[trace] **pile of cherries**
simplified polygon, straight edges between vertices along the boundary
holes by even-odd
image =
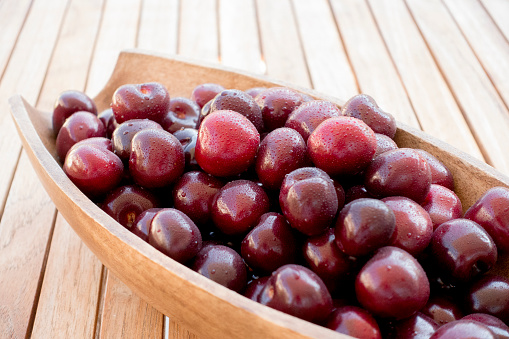
[[[451,172],[437,158],[423,150],[399,148],[393,140],[396,130],[395,118],[379,108],[371,97],[364,95],[353,96],[341,109],[329,101],[317,100],[289,88],[253,88],[246,91],[224,88],[217,84],[203,84],[196,87],[189,98],[171,98],[166,88],[158,83],[122,85],[113,95],[111,108],[98,114],[94,102],[82,92],[72,91],[63,92],[55,104],[53,119],[57,150],[65,172],[75,185],[118,222],[168,256],[218,283],[260,303],[351,336],[365,338],[509,338],[509,278],[486,273],[495,265],[498,253],[509,250],[509,189],[498,187],[488,190],[464,215],[461,202],[455,193]]]

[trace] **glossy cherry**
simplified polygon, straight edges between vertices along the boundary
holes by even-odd
[[[509,321],[509,281],[506,277],[495,275],[485,275],[476,280],[470,287],[466,295],[466,304],[467,310],[471,313],[485,313],[496,317],[503,321],[507,324]]]
[[[441,326],[429,339],[470,339],[474,338],[479,339],[493,339],[497,338],[493,332],[486,326],[482,323],[470,320],[458,320]]]
[[[173,133],[184,128],[195,128],[199,118],[201,109],[196,102],[187,98],[181,97],[170,98],[169,109],[165,116],[161,121],[161,125],[167,132]]]
[[[446,167],[444,163],[434,156],[428,152],[421,149],[416,149],[417,152],[426,159],[430,168],[432,176],[432,184],[440,185],[448,188],[449,189],[454,191],[454,180],[452,174],[448,168]]]
[[[113,133],[111,137],[115,153],[124,161],[127,162],[129,159],[131,152],[132,139],[136,133],[142,130],[147,129],[157,129],[162,130],[162,127],[157,123],[151,120],[147,119],[133,119],[120,124],[119,124]]]
[[[195,101],[201,108],[208,102],[213,99],[216,95],[225,89],[224,87],[218,84],[212,83],[205,83],[199,85],[194,88],[191,94],[191,100]]]
[[[446,187],[440,185],[432,184],[425,200],[422,204],[422,207],[428,212],[433,224],[433,228],[435,229],[444,222],[459,218],[463,215],[463,210],[461,201],[455,193]]]
[[[135,221],[131,227],[131,232],[135,234],[142,239],[148,243],[149,232],[151,225],[152,220],[154,217],[162,208],[151,208],[144,211],[138,215]]]
[[[67,118],[71,116],[73,113],[81,111],[86,111],[97,115],[97,108],[93,100],[89,96],[84,93],[80,91],[72,90],[61,92],[54,105],[52,117],[52,125],[55,135],[57,134]]]
[[[240,90],[232,89],[224,90],[217,94],[211,102],[210,113],[221,110],[231,110],[241,114],[251,121],[259,132],[263,131],[264,125],[262,115],[260,108],[253,98],[253,97]]]
[[[382,338],[381,332],[376,321],[369,312],[359,307],[353,306],[344,306],[335,310],[330,316],[326,326],[327,327],[335,331],[355,338],[378,339]]]
[[[377,156],[385,152],[392,150],[398,149],[398,145],[394,142],[394,140],[387,136],[383,134],[377,133],[375,133],[377,144],[376,151],[373,157],[375,158]]]
[[[277,128],[284,127],[287,119],[292,112],[303,103],[303,99],[300,93],[291,89],[283,87],[273,87],[267,89],[259,94],[255,99],[255,100],[260,107],[265,128],[269,132]]]

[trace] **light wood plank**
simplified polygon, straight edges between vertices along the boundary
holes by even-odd
[[[86,91],[93,97],[102,89],[111,75],[119,53],[122,49],[135,48],[139,16],[141,5],[141,0],[108,0],[105,7],[99,34],[97,40],[92,64],[86,87]]]
[[[263,57],[267,66],[267,74],[274,78],[290,82],[305,87],[311,88],[312,84],[308,72],[305,58],[299,38],[298,30],[290,0],[281,0],[277,1],[265,0],[257,0],[258,25],[259,26]]]
[[[32,334],[34,338],[93,338],[95,324],[102,265],[92,252],[87,248],[61,215],[58,214],[41,291]]]
[[[195,58],[214,62],[218,62],[219,48],[218,43],[219,39],[218,34],[217,0],[181,0],[180,10],[179,35],[179,40],[178,53],[182,55]]]
[[[361,92],[372,96],[382,109],[394,115],[396,119],[414,127],[420,127],[404,87],[391,59],[365,1],[351,0],[333,0],[331,3],[337,22],[358,81]]]
[[[509,114],[498,94],[466,41],[441,1],[437,0],[431,0],[424,2],[416,0],[408,0],[407,3],[415,20],[418,25],[451,89],[467,119],[487,161],[504,173],[509,174],[509,158],[506,147],[509,143]]]
[[[0,80],[1,78],[6,66],[21,29],[22,29],[24,22],[26,18],[32,2],[32,0],[22,0],[18,1],[0,1],[0,21],[2,24],[2,28],[0,31],[0,46],[3,46],[0,50]]]
[[[46,252],[55,214],[55,207],[42,186],[26,155],[23,151],[20,160],[7,201],[5,211],[0,224],[0,333],[1,337],[24,338],[30,334],[33,309],[37,299],[40,286],[40,281]]]
[[[345,51],[330,8],[327,0],[317,0],[313,1],[301,0],[293,0],[298,26],[314,88],[319,91],[342,99],[347,100],[358,93],[359,91],[355,77]]]
[[[179,0],[144,0],[142,6],[140,22],[137,40],[137,47],[143,49],[152,50],[156,50],[160,52],[175,54],[177,51],[177,34],[179,18]]]
[[[508,18],[509,14],[509,2],[506,0],[480,0],[493,19],[496,23],[499,28],[503,33],[505,38],[509,40],[509,22]]]
[[[2,157],[2,166],[0,166],[0,216],[5,203],[10,183],[13,177],[16,164],[19,158],[21,147],[20,141],[11,119],[7,102],[7,98],[16,93],[21,93],[30,103],[35,103],[38,96],[58,33],[66,7],[67,0],[55,0],[50,3],[42,0],[36,0],[33,4],[15,47],[10,60],[0,84],[0,132],[0,153]]]
[[[62,217],[58,215],[41,290],[32,334],[34,338],[52,337],[89,338],[93,336],[96,316],[102,266],[100,262],[84,244]],[[84,89],[94,44],[100,22],[103,0],[92,1],[72,1],[61,31],[39,100],[39,108],[51,111],[53,103],[60,92],[67,89]],[[81,28],[87,26],[86,30]]]
[[[258,30],[255,5],[254,0],[219,0],[219,18],[220,44],[220,51],[221,63],[229,66],[256,73],[264,73],[266,69],[266,65],[261,58],[260,42]]]
[[[485,70],[490,78],[507,106],[509,106],[509,72],[509,43],[506,39],[478,0],[445,0],[444,2]],[[509,20],[509,10],[506,14],[506,21]]]
[[[455,100],[411,16],[403,0],[382,0],[376,1],[370,0],[370,5],[378,26],[404,84],[410,99],[424,131],[470,154],[479,159],[483,159],[481,152]]]
[[[100,337],[103,338],[161,338],[163,331],[163,315],[138,297],[118,279],[108,271],[101,323]],[[132,312],[126,312],[125,308],[129,308]]]

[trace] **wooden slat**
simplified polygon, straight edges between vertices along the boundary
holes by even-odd
[[[0,327],[2,336],[14,338],[22,338],[29,336],[39,290],[44,266],[46,252],[55,214],[55,207],[40,183],[38,178],[30,164],[27,156],[23,151],[19,163],[7,201],[5,211],[0,224]]]
[[[359,92],[358,86],[345,51],[330,8],[327,0],[317,0],[313,1],[301,0],[293,0],[297,22],[309,70],[312,80],[314,88],[319,91],[342,99],[347,100]]]
[[[2,24],[2,28],[0,31],[0,50],[0,80],[1,78],[6,66],[14,46],[24,22],[27,16],[32,0],[22,0],[18,1],[0,1],[0,21]]]
[[[469,46],[441,1],[437,0],[431,0],[424,2],[416,0],[407,0],[407,3],[416,22],[435,58],[467,120],[482,150],[486,160],[504,173],[509,174],[509,157],[505,146],[509,144],[509,114],[498,94]]]
[[[108,271],[106,286],[105,296],[101,322],[100,338],[154,338],[161,339],[163,330],[163,315],[131,292],[127,287]],[[126,308],[131,309],[130,313],[125,311]]]
[[[412,126],[420,127],[404,87],[385,46],[365,1],[351,0],[332,0],[331,4],[342,36],[360,87],[361,92],[371,95],[383,110],[390,112],[400,121]]]
[[[495,23],[478,0],[445,0],[444,2],[448,8],[450,13],[463,33],[468,42],[502,98],[505,101],[506,107],[509,106],[509,73],[509,43],[498,28]],[[509,21],[509,10],[506,14],[506,21]]]
[[[263,56],[267,66],[267,74],[274,78],[290,82],[305,87],[313,87],[308,72],[305,58],[299,38],[298,28],[294,17],[290,0],[281,0],[277,1],[267,0],[256,0],[257,4],[258,22]]]
[[[180,9],[178,54],[191,57],[216,62],[218,61],[218,55],[219,51],[218,40],[217,4],[217,0],[181,0]]]
[[[56,0],[50,3],[40,0],[36,0],[33,4],[13,52],[0,84],[0,153],[2,157],[2,166],[0,166],[0,216],[1,214],[19,155],[21,144],[11,119],[7,102],[8,97],[16,93],[20,93],[30,102],[35,103],[37,99],[41,85],[43,81],[47,67],[66,7],[67,0]]]
[[[63,218],[59,215],[56,223],[48,259],[32,334],[34,338],[93,338],[95,324],[102,265],[95,256],[85,245]]]
[[[418,118],[424,131],[474,156],[479,159],[483,159],[481,152],[454,98],[413,20],[403,0],[382,0],[376,1],[370,0],[370,5],[378,26],[403,82]]]
[[[60,215],[58,215],[45,272],[32,333],[35,338],[49,337],[90,338],[94,333],[102,265],[89,249],[84,244]],[[72,1],[63,25],[39,99],[39,108],[50,111],[56,98],[61,91],[68,89],[84,90],[94,44],[101,17],[102,0],[92,1]],[[86,26],[87,30],[81,29]]]
[[[177,34],[179,18],[179,0],[144,0],[142,6],[140,22],[136,44],[138,48],[150,50],[156,50],[160,52],[176,54],[177,48]]]
[[[92,64],[86,88],[87,93],[93,97],[104,87],[112,72],[119,53],[123,49],[135,47],[138,23],[141,4],[141,0],[108,0],[105,7],[99,34],[97,40]]]
[[[256,73],[264,73],[266,68],[265,64],[261,58],[260,43],[259,39],[255,5],[254,0],[219,0],[219,15],[220,49],[221,63],[233,67]]]
[[[509,12],[509,2],[506,0],[480,0],[493,19],[496,23],[499,28],[504,34],[505,38],[509,40],[509,22],[508,18]]]

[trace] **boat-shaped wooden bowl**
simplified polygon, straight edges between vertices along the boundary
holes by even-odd
[[[51,129],[51,112],[42,112],[34,108],[19,95],[15,95],[10,100],[11,111],[26,152],[42,183],[58,209],[80,237],[102,262],[109,269],[137,294],[163,313],[185,325],[202,338],[330,338],[348,338],[335,332],[261,305],[209,280],[166,256],[130,232],[112,219],[77,189],[64,173],[56,159],[55,138]],[[155,81],[163,83],[168,89],[172,97],[179,96],[189,97],[193,88],[198,84],[212,82],[221,84],[226,88],[246,89],[261,86],[289,86],[315,97],[332,101],[341,106],[342,101],[312,91],[269,79],[202,63],[196,63],[177,56],[168,57],[137,51],[125,51],[120,54],[111,78],[94,100],[100,111],[109,107],[114,90],[123,84]],[[488,189],[495,186],[509,186],[509,179],[489,166],[420,131],[399,124],[395,140],[400,147],[420,148],[428,151],[444,162],[452,172],[455,179],[456,191],[466,209],[471,205]],[[507,256],[500,258],[496,270],[507,276]]]

